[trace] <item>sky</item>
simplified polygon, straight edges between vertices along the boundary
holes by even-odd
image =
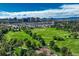
[[[63,4],[57,4],[53,3],[55,4],[49,3],[1,3],[0,6],[0,11],[15,12],[26,11],[37,11],[49,9],[52,9],[55,8],[53,9],[57,8]]]
[[[33,17],[47,18],[51,18],[49,17],[54,18],[64,18],[75,17],[79,17],[79,4],[77,3],[73,4],[75,3],[70,4],[68,3],[0,3],[0,18],[14,18],[15,17],[20,18]]]

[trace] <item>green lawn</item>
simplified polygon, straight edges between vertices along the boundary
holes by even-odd
[[[53,36],[60,36],[64,38],[64,37],[69,35],[70,33],[62,30],[58,30],[55,28],[37,28],[32,30],[33,33],[38,33],[36,34],[40,35],[45,39],[46,43],[50,43],[48,42],[53,39]]]
[[[19,40],[22,39],[20,40],[27,38],[32,39],[29,35],[22,31],[15,32],[9,31],[8,34],[5,35],[6,39],[9,40],[13,38],[15,38]]]
[[[13,38],[16,38],[18,40],[22,40],[26,38],[32,42],[36,43],[36,46],[41,45],[40,42],[34,39],[29,35],[27,34],[23,31],[13,32],[14,31],[10,31],[6,34],[4,35],[6,36],[4,36],[8,42]],[[22,47],[27,47],[23,45]]]
[[[37,33],[37,34],[42,36],[43,37],[47,44],[52,40],[53,40],[53,36],[56,36],[54,35],[59,36],[60,36],[64,38],[66,40],[64,41],[57,41],[56,43],[60,48],[65,46],[69,48],[72,52],[74,55],[79,55],[79,39],[75,39],[64,37],[70,35],[70,33],[66,31],[60,30],[55,29],[57,28],[36,28],[32,30],[33,33]]]
[[[42,39],[43,37],[45,41],[48,45],[50,41],[53,40],[53,36],[56,36],[54,35],[59,36],[60,36],[64,38],[66,40],[64,41],[57,41],[56,43],[60,48],[65,46],[69,48],[73,54],[74,55],[79,55],[79,39],[68,38],[66,37],[72,33],[69,33],[69,32],[62,30],[58,30],[55,28],[36,28],[32,29],[33,34],[34,33],[38,33],[37,34],[42,36]],[[23,31],[14,32],[10,31],[6,34],[5,34],[4,38],[5,37],[7,41],[10,41],[10,39],[15,38],[19,40],[21,40],[25,38],[27,38],[32,42],[36,43],[37,47],[39,45],[41,45],[40,42],[34,39]],[[25,47],[24,44],[22,47],[26,48]],[[16,48],[16,52],[18,49],[19,48]]]

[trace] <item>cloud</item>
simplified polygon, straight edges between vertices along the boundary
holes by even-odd
[[[79,4],[65,4],[61,6],[57,9],[51,9],[38,11],[29,11],[15,12],[8,12],[4,11],[0,12],[0,18],[14,18],[15,17],[20,18],[33,17],[47,18],[51,17],[54,18],[62,18],[75,17],[79,17]]]

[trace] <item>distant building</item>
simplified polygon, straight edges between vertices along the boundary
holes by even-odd
[[[25,23],[27,27],[50,27],[54,25],[54,21],[50,22],[35,22]]]
[[[5,24],[6,26],[13,27],[13,28],[17,28],[22,26],[26,26],[26,27],[50,27],[54,25],[54,21],[53,20],[49,20],[49,19],[45,18],[44,19],[41,19],[37,17],[37,18],[33,18],[32,16],[31,18],[25,18],[25,19],[23,18],[23,19],[17,19],[17,18],[14,18],[14,19],[4,19],[4,22],[3,21],[2,19],[0,19],[0,23],[2,23]],[[5,22],[5,23],[4,23]]]

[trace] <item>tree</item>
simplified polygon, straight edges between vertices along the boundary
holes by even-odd
[[[22,40],[17,40],[16,44],[14,44],[16,48],[17,47],[22,46],[24,41]]]
[[[75,33],[70,34],[75,38],[73,39],[77,39],[78,35],[79,34],[75,32]]]
[[[26,56],[27,49],[26,48],[19,47],[15,48],[15,49],[13,53],[13,55],[18,56]]]
[[[26,56],[27,49],[23,49],[23,47],[20,52],[20,56]]]
[[[62,55],[64,56],[68,56],[72,55],[72,54],[68,48],[66,47],[62,47],[61,50]]]
[[[65,39],[63,37],[57,36],[53,36],[54,41],[55,40],[62,41]]]
[[[41,41],[40,39],[40,43],[44,46],[46,46],[46,44],[43,38]]]
[[[25,44],[27,45],[25,46],[28,46],[30,48],[32,44],[30,40],[27,40]]]
[[[49,45],[52,49],[54,47],[55,43],[54,41],[50,41]]]
[[[24,42],[28,40],[28,38],[26,38],[25,37]]]
[[[12,38],[9,43],[11,45],[13,45],[17,43],[17,39],[16,38]]]
[[[55,44],[53,49],[57,52],[60,52],[60,48],[56,45]]]
[[[33,50],[36,50],[37,49],[36,42],[32,42],[32,46],[31,46]]]
[[[0,56],[6,56],[7,55],[4,47],[2,47],[4,46],[0,47]]]
[[[27,48],[26,55],[29,56],[35,56],[36,55],[35,50],[34,50],[30,48],[28,50]]]
[[[3,29],[1,30],[3,34],[6,34],[8,31],[8,29]]]
[[[3,38],[3,34],[4,33],[0,32],[0,40],[4,39]]]
[[[36,33],[34,33],[33,36],[34,39],[36,39]]]

